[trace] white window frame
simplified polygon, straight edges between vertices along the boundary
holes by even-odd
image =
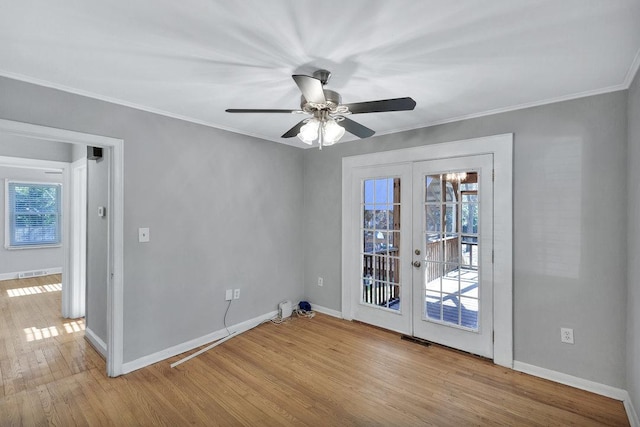
[[[62,247],[63,221],[62,221],[64,205],[63,184],[59,182],[39,182],[7,178],[5,181],[5,249],[10,250],[45,249],[50,248],[57,248]],[[28,244],[22,244],[16,245],[11,243],[13,230],[12,216],[9,188],[11,184],[47,186],[58,186],[59,190],[57,197],[58,210],[57,215],[57,227],[58,241],[54,243]]]

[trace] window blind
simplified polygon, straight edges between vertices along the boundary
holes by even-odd
[[[20,247],[57,245],[61,243],[61,185],[53,183],[41,184],[14,182],[9,181],[7,187],[8,197],[9,247]]]

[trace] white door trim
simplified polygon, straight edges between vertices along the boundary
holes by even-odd
[[[86,295],[86,250],[87,188],[87,159],[83,158],[71,163],[71,184],[70,193],[72,191],[70,215],[72,219],[70,230],[70,246],[68,251],[70,256],[69,292],[63,294],[63,305],[66,304],[67,312],[62,315],[69,318],[85,317]]]
[[[494,184],[494,282],[493,321],[495,337],[494,344],[494,363],[513,368],[513,222],[512,167],[513,159],[513,134],[498,135],[397,150],[347,157],[342,159],[342,311],[344,319],[353,320],[353,308],[349,274],[358,260],[353,255],[351,238],[352,234],[352,194],[353,172],[358,168],[473,155],[484,154],[493,154],[495,175]]]
[[[59,142],[104,147],[112,149],[112,172],[110,176],[110,201],[112,214],[110,218],[109,253],[110,260],[109,264],[112,277],[108,280],[107,321],[107,374],[112,377],[121,375],[123,360],[123,284],[124,192],[124,162],[123,157],[124,141],[120,139],[72,131],[8,120],[0,119],[0,132],[47,141]],[[69,254],[65,254],[65,264],[63,268],[63,276],[69,272]],[[63,238],[69,240],[69,227],[65,227]]]

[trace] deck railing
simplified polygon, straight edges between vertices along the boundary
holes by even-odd
[[[388,306],[399,299],[400,295],[399,278],[399,261],[397,248],[392,248],[365,254],[363,258],[363,276],[364,280],[363,293],[363,302],[383,306]]]
[[[388,306],[400,299],[400,273],[398,248],[367,253],[363,257],[363,302],[381,306]],[[473,259],[460,259],[458,244],[459,236],[428,243],[426,249],[425,259],[443,261],[448,261],[444,263],[436,262],[428,262],[426,268],[426,282],[430,282],[460,268],[459,264],[473,264]],[[477,245],[477,243],[463,240],[463,244]]]
[[[455,262],[459,259],[458,252],[458,237],[449,238],[428,243],[426,249],[425,259],[439,261],[445,261],[450,260]],[[434,262],[429,262],[427,265],[427,283],[438,278],[451,271],[455,270],[459,267],[454,264],[442,264]]]

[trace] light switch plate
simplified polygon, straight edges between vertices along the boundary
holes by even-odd
[[[150,229],[148,228],[139,228],[139,242],[149,242],[150,240]]]

